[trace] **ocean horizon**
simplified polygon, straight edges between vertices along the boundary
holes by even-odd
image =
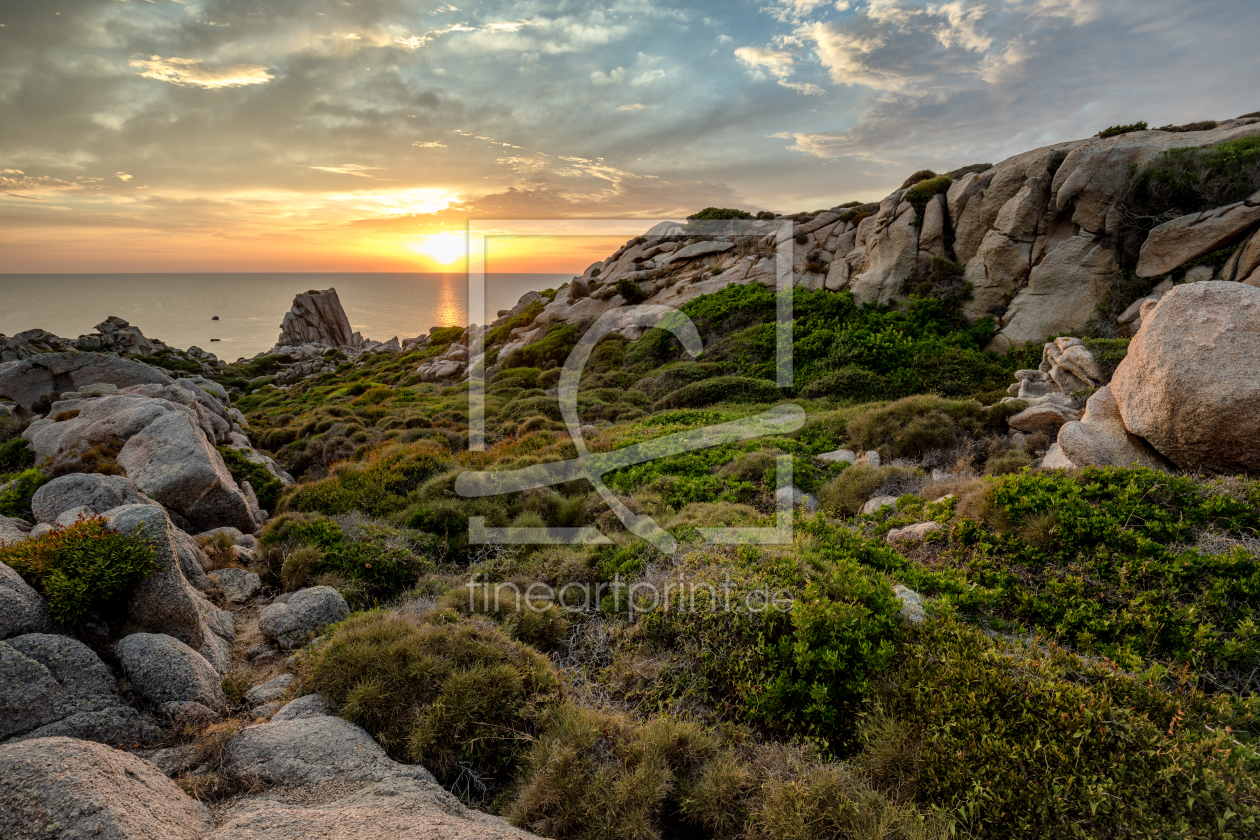
[[[281,322],[295,295],[313,289],[335,288],[353,329],[372,340],[404,339],[427,333],[432,326],[468,325],[466,273],[257,273],[232,273],[0,274],[0,334],[11,336],[36,327],[70,339],[90,332],[112,314],[129,321],[147,336],[183,350],[195,345],[228,361],[253,356],[276,345]],[[572,273],[504,273],[486,276],[486,323],[493,320],[498,310],[511,308],[523,293],[569,282]]]

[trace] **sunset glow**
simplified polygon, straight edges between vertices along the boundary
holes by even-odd
[[[471,219],[678,219],[707,206],[795,212],[879,199],[925,165],[939,172],[1094,133],[1107,124],[1143,119],[1155,126],[1253,110],[1251,41],[1260,7],[1201,5],[1175,28],[1137,29],[1163,0],[1020,0],[932,4],[907,0],[826,3],[780,0],[757,4],[622,2],[600,5],[508,2],[470,7],[375,0],[129,2],[86,0],[72,4],[15,1],[0,7],[0,272],[327,271],[451,271],[463,268],[457,241]],[[604,244],[527,240],[490,255],[501,271],[576,272],[602,256]],[[1207,42],[1238,61],[1204,63],[1194,44]]]
[[[427,236],[423,241],[409,247],[418,253],[426,255],[443,265],[448,265],[467,256],[466,237],[445,232]]]

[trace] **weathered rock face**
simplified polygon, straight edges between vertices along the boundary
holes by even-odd
[[[1108,466],[1127,467],[1135,465],[1168,471],[1171,465],[1146,442],[1126,429],[1110,386],[1103,386],[1091,396],[1087,403],[1085,413],[1079,422],[1069,422],[1058,431],[1057,442],[1061,456],[1074,466]]]
[[[1260,192],[1246,200],[1211,210],[1174,219],[1153,229],[1142,247],[1137,272],[1138,277],[1153,277],[1165,274],[1196,258],[1212,252],[1230,243],[1254,225],[1260,223]]]
[[[244,604],[261,589],[261,581],[257,574],[242,569],[228,568],[210,572],[208,576],[220,589],[225,599],[236,604]]]
[[[281,326],[281,333],[277,343],[277,347],[293,347],[308,344],[322,345],[328,347],[343,347],[351,344],[353,335],[350,325],[335,289],[331,288],[323,291],[312,291],[296,296],[290,312],[286,314]]]
[[[29,537],[30,525],[21,520],[0,516],[0,545],[8,545],[23,541]]]
[[[182,571],[175,529],[161,509],[151,505],[134,505],[119,508],[107,513],[108,526],[122,533],[140,535],[154,547],[160,569],[136,585],[128,607],[130,617],[142,630],[172,636],[197,651],[221,673],[227,668],[230,643],[236,634],[231,614],[216,608],[191,586]]]
[[[1181,469],[1221,472],[1260,471],[1260,340],[1260,289],[1237,283],[1212,281],[1174,287],[1147,314],[1111,384],[1126,429],[1144,439]]]
[[[259,620],[259,631],[285,649],[299,648],[325,626],[346,618],[350,612],[346,602],[336,590],[326,585],[301,590],[293,595],[286,603],[274,603],[264,610]]]
[[[161,733],[122,701],[110,672],[94,652],[76,640],[65,636],[29,633],[0,642],[0,739],[20,740],[58,735],[105,742],[135,744],[155,740]]]
[[[39,594],[24,581],[15,571],[5,564],[0,563],[0,640],[28,633],[47,633],[53,630],[53,621],[47,605]]]
[[[218,712],[226,708],[226,700],[221,687],[219,674],[204,657],[178,639],[162,634],[135,633],[127,636],[115,645],[115,652],[134,689],[148,702],[156,706],[171,702],[184,701],[198,703]]]
[[[286,840],[293,837],[332,837],[367,840],[389,837],[487,838],[534,838],[497,818],[466,809],[434,780],[424,767],[394,763],[364,730],[339,718],[317,713],[312,708],[306,715],[249,727],[229,742],[227,757],[231,769],[270,784],[283,784],[294,788],[334,781],[349,788],[361,785],[359,790],[339,800],[314,807],[287,803],[273,797],[244,800],[230,811],[215,840]]]
[[[139,488],[152,498],[177,511],[198,528],[231,526],[251,533],[261,526],[245,495],[232,478],[221,456],[191,419],[182,413],[172,412],[158,418],[131,437],[118,453],[117,461]]]
[[[50,837],[102,840],[205,840],[212,825],[208,809],[187,796],[155,766],[135,756],[101,745],[64,737],[51,737],[0,746],[0,835],[9,840],[45,840]]]
[[[58,399],[61,393],[77,391],[98,384],[114,385],[119,388],[144,384],[170,385],[174,382],[167,374],[145,364],[128,359],[85,352],[39,354],[25,360],[0,364],[0,395],[13,400],[26,412],[33,412],[50,402]]]
[[[49,417],[34,422],[23,434],[40,460],[62,471],[82,469],[84,459],[94,454],[113,455],[139,492],[179,513],[199,529],[229,525],[251,533],[262,525],[245,495],[232,478],[214,444],[230,440],[229,424],[217,413],[227,411],[205,391],[191,383],[187,386],[138,386],[141,392],[157,388],[166,398],[122,391],[106,396],[54,402]]]
[[[65,512],[80,508],[88,508],[93,514],[100,514],[117,507],[134,504],[151,504],[152,501],[139,492],[134,483],[125,477],[87,473],[74,473],[54,479],[37,490],[32,500],[32,510],[38,523],[56,522]]]

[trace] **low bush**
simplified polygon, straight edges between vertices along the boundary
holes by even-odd
[[[1250,483],[1234,490],[1146,469],[1087,468],[1078,475],[1055,472],[1007,475],[994,480],[986,496],[959,509],[964,518],[954,531],[958,553],[953,562],[965,569],[969,581],[989,593],[975,608],[1043,630],[1085,652],[1106,655],[1127,667],[1138,668],[1152,660],[1189,666],[1216,684],[1250,692],[1260,687],[1254,675],[1260,663],[1260,633],[1253,618],[1260,609],[1260,580],[1253,557],[1240,543],[1218,554],[1185,547],[1207,526],[1223,533],[1252,538],[1260,532],[1260,484]]]
[[[653,412],[677,408],[700,407],[730,401],[761,403],[777,401],[785,395],[773,382],[749,377],[721,376],[690,383],[657,400],[652,406]]]
[[[877,400],[889,394],[890,384],[885,377],[857,365],[846,365],[838,370],[824,375],[808,384],[799,391],[800,395],[807,398],[817,398],[828,397],[859,402],[868,402]]]
[[[1125,134],[1130,133],[1148,130],[1148,124],[1144,120],[1133,124],[1111,126],[1099,132],[1096,136],[1104,139]]]
[[[809,738],[840,752],[851,743],[850,718],[890,660],[899,604],[883,574],[861,566],[852,550],[855,544],[834,530],[824,539],[798,541],[795,552],[772,554],[745,547],[720,560],[703,551],[685,557],[675,574],[687,586],[641,616],[641,627],[649,640],[688,662],[670,676],[678,690],[740,719],[752,721],[772,731]]]
[[[33,468],[8,477],[7,481],[0,485],[0,515],[34,522],[31,508],[31,501],[34,494],[49,478],[41,470]]]
[[[1257,754],[1231,734],[1231,724],[1249,725],[1235,716],[1224,698],[1211,699],[1184,686],[1125,674],[1106,662],[1088,662],[1051,646],[1026,647],[989,638],[977,630],[950,621],[928,622],[909,632],[896,671],[879,692],[880,704],[911,736],[895,752],[912,760],[900,768],[911,777],[916,801],[959,815],[959,834],[983,838],[1209,837],[1240,838],[1254,835],[1260,816]]]
[[[928,395],[904,398],[884,407],[873,408],[848,421],[847,435],[856,448],[864,450],[885,447],[896,457],[911,457],[954,446],[966,439],[995,431],[1005,431],[1005,419],[1027,406],[1023,402],[1000,403],[988,409],[971,400],[954,400]]]
[[[47,599],[54,619],[66,625],[77,625],[98,609],[116,607],[126,601],[135,585],[158,569],[154,548],[138,536],[126,536],[109,529],[104,519],[96,518],[80,521],[66,528],[56,528],[45,535],[0,548],[0,561],[12,568]]]
[[[326,642],[314,649],[301,667],[304,685],[327,696],[338,705],[341,716],[367,729],[394,758],[421,763],[448,783],[460,774],[462,764],[482,775],[493,787],[512,779],[520,754],[519,743],[535,736],[539,714],[558,697],[557,675],[546,658],[490,626],[475,624],[427,624],[391,613],[377,611],[355,615],[330,630]]]
[[[910,203],[916,210],[915,225],[921,225],[927,204],[936,196],[949,190],[953,180],[948,176],[940,176],[922,180],[911,187],[905,195],[904,200]]]
[[[745,220],[753,218],[752,214],[742,210],[731,208],[708,207],[687,217],[688,220],[697,221],[724,220]]]
[[[257,498],[260,507],[269,512],[274,512],[284,488],[284,483],[262,464],[255,463],[239,450],[224,446],[217,448],[230,474],[237,483],[248,481]]]
[[[14,437],[0,443],[0,474],[22,471],[33,466],[35,461],[34,452],[30,447],[28,442],[23,437]]]
[[[619,294],[627,304],[633,305],[641,303],[648,299],[649,295],[638,283],[627,278],[620,278],[616,283],[617,294]]]
[[[431,556],[438,549],[435,540],[425,535],[399,529],[355,515],[332,518],[286,515],[272,519],[259,542],[266,551],[278,547],[285,558],[280,570],[281,582],[287,590],[299,588],[321,574],[332,573],[352,585],[359,601],[370,604],[395,596],[414,586],[422,573],[433,570]]]
[[[326,478],[290,489],[279,502],[277,510],[338,514],[359,511],[371,516],[381,517],[405,508],[408,504],[407,495],[434,475],[446,468],[450,461],[449,449],[426,442],[410,445],[394,445],[370,451],[362,461],[337,463]]]
[[[907,189],[926,180],[934,179],[938,176],[935,171],[928,169],[924,169],[915,172],[905,180],[901,186],[901,189]]]
[[[833,515],[845,517],[856,515],[869,498],[879,495],[900,496],[917,490],[927,482],[927,476],[922,470],[898,465],[872,467],[866,464],[855,464],[848,467],[836,478],[819,489],[819,500],[823,509]]]

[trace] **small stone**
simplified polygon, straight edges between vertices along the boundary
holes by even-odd
[[[894,593],[901,603],[901,609],[898,614],[902,621],[911,624],[917,624],[923,622],[926,617],[924,606],[924,600],[919,593],[903,585],[897,585],[893,588]]]
[[[835,462],[854,463],[857,459],[857,455],[853,450],[845,449],[839,449],[816,456],[817,460],[828,462]]]
[[[209,572],[207,576],[216,583],[227,600],[236,604],[244,604],[261,590],[261,581],[257,574],[241,569],[227,568]]]
[[[263,635],[277,642],[281,648],[288,650],[300,647],[326,625],[342,620],[349,615],[349,609],[344,599],[336,590],[328,586],[317,586],[294,593],[286,603],[274,603],[266,608],[261,615],[258,626]]]
[[[883,496],[874,497],[866,502],[861,509],[861,513],[867,515],[875,514],[880,512],[882,508],[889,507],[895,512],[897,505],[897,497],[885,495]]]
[[[252,705],[258,705],[278,700],[284,696],[294,681],[294,677],[290,674],[281,674],[270,681],[250,689],[245,696],[246,701]]]

